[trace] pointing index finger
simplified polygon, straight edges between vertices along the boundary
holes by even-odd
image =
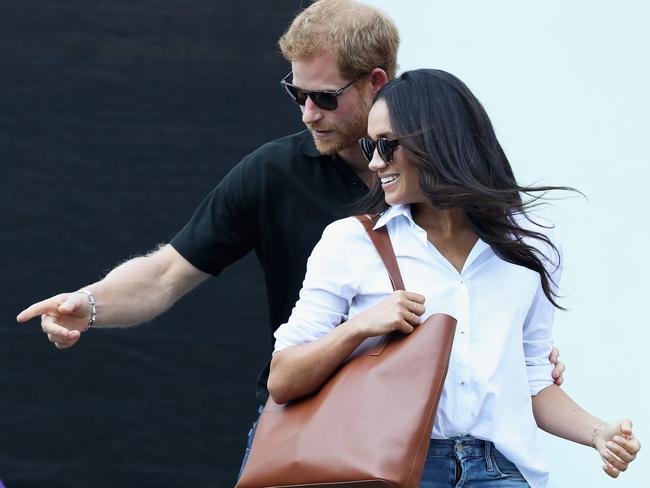
[[[65,300],[66,294],[61,294],[36,303],[19,313],[16,318],[17,322],[22,323],[44,314],[56,312],[58,308]]]

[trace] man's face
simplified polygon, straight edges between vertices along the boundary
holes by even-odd
[[[370,109],[372,100],[372,95],[367,78],[362,78],[342,92],[338,97],[338,106],[336,110],[330,111],[320,108],[308,97],[304,106],[300,106],[303,121],[312,134],[317,150],[323,154],[332,154],[357,144],[358,139],[366,135],[368,113]],[[339,89],[351,80],[341,77],[334,55],[324,54],[315,57],[292,62],[293,78],[292,84],[305,90],[314,91],[335,91]]]

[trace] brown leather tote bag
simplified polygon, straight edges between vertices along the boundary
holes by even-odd
[[[306,397],[280,405],[269,399],[261,415],[248,460],[236,488],[281,488],[300,487],[323,488],[417,488],[423,471],[434,418],[447,370],[457,320],[446,314],[433,314],[408,335],[394,333],[384,337],[375,348],[348,361],[316,392]],[[368,216],[359,216],[388,270],[394,289],[404,289],[394,252],[385,228],[373,231],[373,220]]]

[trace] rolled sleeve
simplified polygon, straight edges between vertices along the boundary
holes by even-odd
[[[523,343],[526,367],[529,385],[530,395],[534,396],[542,390],[553,383],[552,375],[553,366],[548,359],[553,346],[552,331],[554,308],[544,294],[540,285],[524,326]]]
[[[553,345],[553,325],[555,308],[545,295],[540,281],[534,298],[526,318],[523,328],[523,345],[530,392],[530,396],[535,396],[543,389],[553,384],[552,371],[554,367],[549,358]],[[549,237],[556,248],[556,251],[547,245],[544,254],[547,258],[545,264],[551,278],[550,288],[557,292],[562,270],[562,255],[557,232],[554,230]]]
[[[326,228],[308,260],[305,279],[296,304],[287,323],[281,325],[274,334],[275,340],[274,354],[289,346],[309,343],[323,336],[347,319],[347,315],[353,298],[357,293],[358,283],[350,266],[350,262],[344,241],[345,236],[339,223],[335,222]]]

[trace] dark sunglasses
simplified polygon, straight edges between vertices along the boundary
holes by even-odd
[[[365,75],[361,75],[347,83],[336,91],[309,91],[298,87],[289,82],[288,79],[293,76],[291,71],[281,80],[281,84],[290,98],[296,103],[301,106],[305,105],[307,97],[311,98],[315,105],[324,110],[332,111],[337,109],[338,105],[337,97],[346,89],[360,79]]]
[[[380,138],[375,141],[365,136],[358,141],[364,155],[370,163],[372,159],[376,148],[380,157],[384,162],[388,163],[392,162],[394,149],[400,145],[399,140],[392,140],[385,138]]]

